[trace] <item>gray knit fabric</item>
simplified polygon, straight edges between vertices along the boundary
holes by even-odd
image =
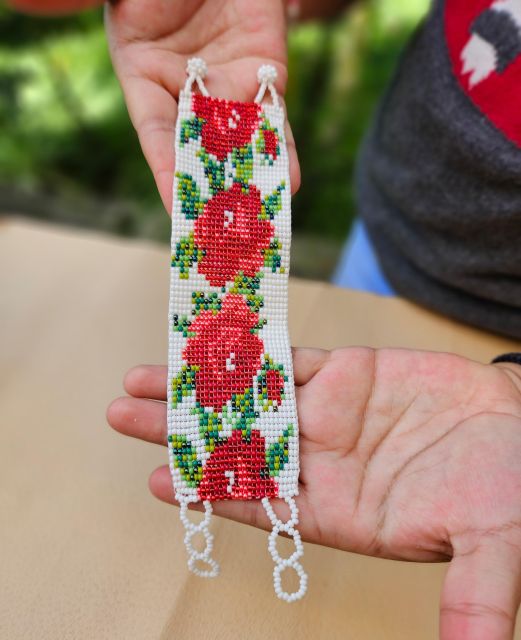
[[[361,151],[357,172],[358,206],[387,278],[399,294],[446,315],[485,329],[521,338],[521,148],[508,140],[474,105],[460,87],[452,72],[443,30],[443,5],[441,1],[435,3],[429,16],[413,39],[403,57],[397,73],[381,105]]]

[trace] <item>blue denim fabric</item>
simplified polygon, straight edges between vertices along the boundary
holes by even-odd
[[[343,287],[360,290],[385,296],[392,296],[396,295],[383,273],[381,269],[370,239],[362,222],[358,220],[354,223],[350,236],[347,241],[332,279],[333,284]]]

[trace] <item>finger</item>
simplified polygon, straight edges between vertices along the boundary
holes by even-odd
[[[128,394],[137,398],[145,398],[163,401],[167,400],[167,367],[158,365],[139,365],[129,370],[125,376],[124,381],[124,389]]]
[[[322,349],[308,348],[292,348],[294,374],[295,384],[301,386],[307,384],[325,364],[329,358],[330,352]]]
[[[172,204],[172,186],[174,166],[174,140],[177,111],[176,98],[179,94],[184,75],[181,58],[159,47],[154,47],[139,39],[132,40],[131,33],[126,33],[126,19],[120,12],[132,8],[130,4],[122,3],[116,7],[107,3],[105,9],[105,23],[114,69],[123,91],[130,118],[137,133],[143,152],[152,172],[159,192],[167,212],[171,214]],[[170,79],[170,86],[166,86],[162,78],[167,75]]]
[[[478,540],[469,550],[463,548],[451,561],[444,585],[441,600],[440,635],[441,640],[512,640],[516,614],[521,596],[521,552],[520,541],[506,540],[498,535],[489,535]]]
[[[107,421],[115,430],[125,435],[156,444],[166,445],[167,421],[167,413],[166,404],[150,400],[136,398],[122,397],[113,401],[107,409]]]
[[[291,188],[291,194],[295,195],[300,188],[301,184],[301,172],[295,143],[292,131],[288,121],[286,121],[286,138],[288,151],[289,169]]]
[[[219,500],[212,502],[213,512],[218,516],[268,531],[273,528],[260,500]],[[178,502],[175,500],[170,469],[165,465],[156,469],[149,478],[149,487],[152,494],[157,498],[166,503],[178,506]],[[316,515],[312,513],[305,494],[302,488],[296,499],[300,521],[299,530],[303,541],[309,541],[315,543],[321,543],[320,533],[315,527]],[[282,499],[269,499],[276,514],[283,522],[287,521],[290,515],[288,507]],[[202,502],[189,503],[189,508],[199,511],[203,510]],[[282,531],[278,534],[287,538],[287,533]]]
[[[174,167],[174,141],[177,112],[176,98],[179,94],[185,74],[181,58],[163,50],[148,50],[146,44],[140,42],[128,43],[116,35],[117,30],[113,28],[111,16],[112,9],[106,8],[106,25],[114,68],[124,94],[125,100],[131,121],[137,133],[143,153],[152,172],[159,192],[167,212],[171,214],[172,202],[172,186]],[[167,68],[170,83],[165,84],[163,80]]]
[[[291,194],[294,195],[299,190],[301,183],[301,174],[297,151],[294,136],[287,115],[287,110],[285,102],[283,98],[280,98],[285,112],[285,135],[288,154],[289,169],[291,189]]]
[[[166,210],[170,215],[172,207],[172,184],[174,172],[174,147],[175,125],[177,114],[177,103],[169,92],[159,84],[145,77],[127,76],[122,75],[120,79],[130,117],[138,136],[141,147],[146,160],[153,174],[157,187]]]
[[[124,387],[127,393],[137,398],[147,398],[166,401],[167,377],[167,367],[156,365],[140,365],[129,370],[124,379]],[[304,348],[292,348],[293,357],[295,384],[304,386],[316,374],[329,358],[330,351],[320,349]]]
[[[220,500],[212,503],[213,511],[216,515],[266,530],[271,530],[271,524],[268,517],[265,512],[261,502],[258,500]],[[174,495],[169,467],[166,465],[155,470],[151,475],[149,481],[150,490],[154,496],[164,502],[171,504],[178,505]],[[194,503],[193,509],[202,510],[202,502]]]

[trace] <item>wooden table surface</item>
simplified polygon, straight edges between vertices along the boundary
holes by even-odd
[[[215,557],[221,561],[221,577],[205,581],[188,573],[177,510],[153,499],[146,488],[149,472],[166,461],[166,450],[120,436],[107,427],[104,413],[109,400],[122,393],[121,380],[126,369],[139,362],[162,363],[166,360],[169,253],[167,248],[8,219],[0,223],[0,402],[2,426],[0,436],[0,637],[5,639],[72,640],[260,639],[271,638],[382,640],[435,640],[437,636],[437,607],[444,566],[376,560],[307,544],[304,559],[310,580],[305,600],[289,605],[274,598],[266,533],[215,518]],[[326,347],[354,344],[402,346],[454,351],[483,361],[520,345],[458,325],[405,302],[337,289],[320,283],[293,281],[290,288],[290,323],[293,344]]]

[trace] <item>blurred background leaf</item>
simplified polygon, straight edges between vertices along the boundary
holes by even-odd
[[[167,242],[170,235],[169,224],[129,120],[119,87],[113,73],[104,36],[101,10],[87,11],[72,17],[45,19],[21,15],[0,6],[0,211]],[[302,188],[293,203],[294,246],[292,270],[299,275],[328,278],[355,213],[352,179],[357,149],[378,100],[395,67],[404,44],[428,7],[428,0],[371,0],[354,6],[331,23],[305,23],[291,28],[289,38],[289,83],[286,99],[302,167]]]

